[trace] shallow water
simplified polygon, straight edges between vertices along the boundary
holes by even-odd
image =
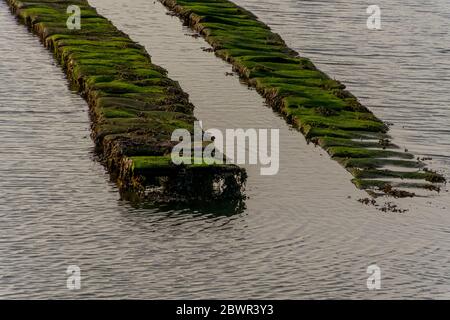
[[[89,137],[89,122],[86,103],[67,89],[67,82],[49,53],[11,17],[4,3],[0,1],[0,114],[1,159],[0,204],[0,297],[68,298],[354,298],[449,297],[450,282],[447,264],[450,254],[448,205],[450,200],[446,191],[439,196],[400,201],[401,206],[410,210],[402,214],[385,214],[356,201],[366,194],[354,189],[348,173],[319,149],[307,144],[300,133],[290,129],[263,101],[257,93],[240,84],[237,77],[225,76],[232,68],[214,56],[201,50],[206,42],[184,35],[191,33],[178,19],[167,15],[161,4],[146,0],[91,0],[91,4],[149,51],[154,62],[167,68],[171,78],[178,80],[196,106],[195,114],[207,128],[280,128],[281,172],[273,177],[261,177],[257,167],[249,167],[246,208],[235,215],[229,209],[156,207],[135,208],[120,198],[118,192],[92,154],[93,144]],[[391,59],[354,56],[350,49],[359,46],[360,37],[349,34],[333,46],[329,43],[344,30],[353,28],[352,1],[346,1],[349,19],[340,22],[341,31],[326,37],[320,20],[329,20],[334,10],[322,10],[323,1],[240,1],[285,37],[290,45],[312,59],[320,68],[346,83],[353,92],[382,118],[395,123],[393,133],[396,142],[403,143],[412,151],[433,155],[438,168],[448,168],[445,139],[432,138],[437,131],[446,129],[444,105],[449,96],[438,83],[445,81],[432,72],[426,85],[398,77],[396,69],[385,67],[382,62]],[[382,290],[373,293],[366,289],[366,267],[376,262],[382,270]],[[82,290],[69,292],[66,287],[66,268],[74,263],[82,269]],[[430,118],[426,127],[408,108],[424,108],[420,101],[441,117]],[[402,89],[398,93],[384,82],[396,79]],[[375,59],[384,71],[371,72]],[[335,51],[332,55],[320,52],[321,47]],[[415,97],[406,100],[404,92],[413,92]],[[358,80],[357,73],[365,75],[369,80]],[[414,127],[413,131],[401,127],[404,123]],[[425,99],[428,94],[436,99]]]

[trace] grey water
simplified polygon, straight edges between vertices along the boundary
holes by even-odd
[[[170,77],[178,81],[196,106],[195,114],[206,128],[280,128],[280,173],[275,176],[260,176],[258,167],[248,166],[247,199],[243,210],[157,206],[136,206],[120,198],[117,188],[94,156],[86,103],[68,88],[67,80],[49,52],[11,16],[5,3],[0,1],[0,260],[0,298],[234,298],[382,298],[450,298],[450,216],[450,195],[445,191],[430,197],[394,201],[408,212],[402,213],[384,213],[356,201],[367,195],[350,184],[351,176],[320,149],[306,143],[303,137],[268,107],[257,93],[241,84],[236,76],[226,76],[232,67],[200,48],[209,46],[202,40],[187,35],[193,33],[176,18],[168,15],[160,3],[149,0],[90,0],[91,4],[133,39],[146,47],[155,63],[167,68]],[[448,45],[448,4],[442,0],[423,5],[415,1],[382,1],[382,31],[367,31],[365,6],[354,0],[338,1],[238,0],[239,4],[251,10],[285,38],[290,46],[311,59],[323,70],[341,81],[383,120],[391,122],[394,141],[420,155],[433,157],[432,166],[448,175],[449,161],[448,137],[449,111],[448,73],[450,64]],[[368,265],[377,264],[381,269],[382,289],[370,292],[366,285]],[[67,290],[68,265],[80,266],[82,278],[80,290]]]

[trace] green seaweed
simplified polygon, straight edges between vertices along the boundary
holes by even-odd
[[[282,38],[248,11],[227,0],[160,0],[167,8],[175,13],[195,30],[199,32],[213,48],[217,56],[228,61],[245,81],[263,95],[274,109],[280,112],[311,141],[321,146],[336,160],[350,170],[356,176],[371,177],[375,175],[385,177],[410,176],[435,182],[444,182],[443,176],[435,173],[431,175],[423,173],[415,174],[387,170],[373,171],[388,165],[410,168],[419,168],[424,165],[410,160],[415,157],[410,153],[395,151],[396,146],[389,141],[388,126],[379,119],[358,101],[352,94],[345,90],[345,86],[317,69],[309,59],[302,57],[286,45]],[[366,179],[355,179],[359,187],[383,186],[383,182],[370,182]]]
[[[118,183],[121,190],[134,191],[146,198],[148,186],[165,187],[166,193],[161,199],[242,197],[241,191],[246,177],[244,169],[231,165],[208,165],[204,163],[192,165],[189,172],[183,172],[173,166],[169,155],[174,144],[171,140],[171,134],[176,129],[186,129],[192,132],[195,119],[193,115],[193,106],[177,82],[168,78],[166,70],[153,64],[150,56],[142,46],[134,42],[125,34],[119,30],[107,19],[98,14],[85,0],[74,0],[69,3],[79,5],[81,9],[81,29],[70,30],[66,27],[68,2],[59,0],[29,0],[25,2],[14,0],[7,0],[16,16],[32,30],[54,54],[57,60],[66,72],[72,86],[78,90],[88,102],[92,118],[92,134],[100,157]],[[172,177],[170,184],[160,182],[156,177],[167,175]],[[216,23],[234,23],[223,16],[222,20],[216,18]],[[224,184],[221,190],[215,190],[214,185],[221,180]],[[249,22],[248,27],[256,27],[257,23]],[[144,170],[152,167],[153,171]]]

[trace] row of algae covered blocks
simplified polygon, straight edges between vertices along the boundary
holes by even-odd
[[[203,36],[213,48],[216,55],[232,64],[235,71],[250,85],[256,88],[274,109],[282,113],[288,121],[298,128],[309,140],[325,149],[333,158],[344,166],[354,177],[353,182],[359,188],[369,190],[373,195],[388,194],[401,197],[415,195],[410,191],[419,188],[438,191],[441,183],[446,182],[443,176],[426,168],[422,162],[417,160],[413,154],[399,150],[387,133],[388,127],[346,90],[343,84],[331,78],[316,68],[312,62],[288,47],[280,36],[272,32],[268,26],[257,19],[255,15],[230,1],[226,0],[160,0],[165,6]]]
[[[152,63],[149,55],[142,46],[134,42],[125,34],[119,30],[108,20],[100,15],[85,0],[55,1],[48,0],[32,1],[7,0],[14,14],[33,31],[54,54],[70,81],[88,102],[92,121],[92,136],[101,159],[115,179],[122,190],[146,198],[162,201],[241,197],[246,175],[243,169],[233,165],[188,165],[176,166],[171,163],[170,153],[174,144],[171,140],[172,132],[176,129],[186,129],[192,132],[194,124],[193,105],[189,102],[188,95],[182,91],[178,83],[168,78],[165,70]],[[69,5],[78,5],[81,10],[81,28],[72,30],[67,27],[67,9]]]

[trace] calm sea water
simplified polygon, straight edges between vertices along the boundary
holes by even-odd
[[[385,214],[356,200],[366,196],[350,183],[350,175],[319,149],[306,144],[301,134],[289,128],[263,101],[257,93],[240,84],[238,78],[224,75],[231,67],[200,48],[208,46],[203,40],[184,35],[192,33],[158,3],[147,0],[91,0],[91,4],[150,51],[154,62],[167,68],[171,78],[178,80],[196,106],[196,116],[202,120],[205,128],[280,128],[281,170],[276,177],[261,177],[257,167],[249,167],[246,208],[237,214],[228,208],[135,207],[121,199],[115,186],[93,156],[93,144],[89,137],[89,121],[86,102],[67,88],[67,81],[50,54],[10,14],[5,4],[0,2],[0,222],[0,298],[405,298],[450,298],[450,238],[449,195],[445,190],[438,196],[397,201],[407,212]],[[394,123],[392,132],[396,142],[419,154],[433,156],[432,166],[449,171],[448,131],[450,95],[447,91],[449,66],[448,5],[444,0],[430,3],[387,1],[381,3],[383,31],[367,31],[365,7],[356,1],[239,1],[240,4],[250,9],[283,36],[291,46],[312,59],[322,69],[340,80],[382,119]],[[367,267],[375,263],[382,269],[382,290],[375,292],[366,289]],[[66,287],[68,265],[79,265],[82,273],[82,289],[70,292]]]

